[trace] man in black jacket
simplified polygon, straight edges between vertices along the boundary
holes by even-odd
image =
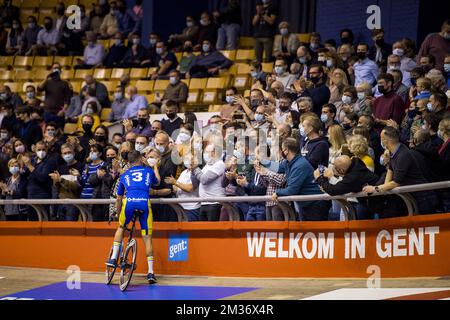
[[[16,117],[18,120],[18,124],[15,129],[15,136],[23,141],[26,145],[28,149],[31,149],[31,146],[42,139],[43,137],[42,131],[37,121],[30,118],[31,110],[28,106],[17,107],[16,113]]]
[[[377,183],[378,179],[377,175],[370,171],[362,161],[356,157],[351,158],[345,155],[339,157],[335,160],[333,169],[325,169],[322,174],[320,169],[315,170],[314,176],[323,191],[333,196],[338,195],[361,192],[364,186],[368,184],[371,185]],[[356,212],[358,220],[364,219],[368,218],[366,214],[367,212],[359,203],[357,206]],[[335,184],[331,184],[329,179],[336,175],[342,177],[342,180]]]

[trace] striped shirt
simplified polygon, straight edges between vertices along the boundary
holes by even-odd
[[[103,161],[96,165],[91,164],[87,165],[86,170],[83,171],[82,178],[82,183],[84,187],[83,187],[80,198],[85,199],[90,199],[93,197],[93,193],[94,189],[88,182],[90,175],[96,173],[99,168],[103,165],[105,165]]]

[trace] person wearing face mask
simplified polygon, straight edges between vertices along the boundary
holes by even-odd
[[[12,0],[5,0],[1,6],[0,7],[0,17],[3,21],[4,25],[9,28],[12,26],[14,20],[19,20],[20,18],[20,8],[14,5]]]
[[[287,63],[285,59],[284,58],[282,59],[278,58],[275,62],[274,68],[274,72],[276,75],[276,81],[280,81],[283,85],[285,91],[290,91],[292,86],[296,79],[294,75],[290,74],[287,69]]]
[[[191,41],[185,41],[183,46],[181,50],[183,53],[183,55],[180,60],[179,65],[177,69],[180,73],[182,78],[185,78],[186,74],[189,70],[190,67],[192,63],[196,58],[196,55],[194,55],[193,50],[193,42]]]
[[[100,34],[102,39],[109,39],[113,37],[117,34],[119,30],[118,26],[117,13],[117,6],[115,1],[113,1],[109,4],[110,10],[105,16],[100,27]]]
[[[23,104],[22,99],[18,94],[11,91],[10,87],[2,83],[0,85],[0,103],[6,104],[7,105],[11,105],[15,108],[21,107]]]
[[[227,104],[223,104],[218,111],[220,111],[220,117],[226,121],[228,121],[232,120],[232,117],[235,112],[241,109],[241,106],[236,103],[236,96],[238,92],[236,88],[234,87],[228,87],[225,92],[225,103]]]
[[[88,69],[95,68],[101,66],[103,60],[105,56],[105,50],[102,44],[97,43],[97,37],[95,33],[89,30],[86,34],[87,45],[84,49],[83,60],[79,59],[78,64],[74,66],[74,69]]]
[[[264,89],[267,85],[266,81],[267,77],[267,73],[264,72],[262,68],[262,64],[256,60],[253,60],[250,65],[250,74],[252,78],[252,83],[253,85],[259,83]]]
[[[171,100],[179,104],[187,102],[188,94],[188,86],[182,80],[181,82],[181,77],[180,72],[176,70],[172,70],[169,74],[169,83],[166,88],[163,96],[161,101],[164,105],[167,101]],[[154,102],[153,104],[159,105],[162,105]],[[166,110],[160,110],[164,113]]]
[[[94,98],[87,98],[92,100],[88,104],[84,104],[85,108],[82,114],[78,119],[77,125],[79,131],[83,131],[84,130],[82,120],[84,115],[91,115],[94,120],[93,128],[96,128],[99,124],[100,126],[100,118],[98,112],[98,105],[95,101],[97,100]]]
[[[197,36],[199,31],[199,27],[196,23],[196,22],[193,16],[187,16],[186,19],[186,26],[182,31],[182,33],[178,34],[173,34],[169,36],[169,41],[168,39],[169,47],[170,49],[177,48],[181,47],[186,41],[193,41]]]
[[[116,1],[117,6],[117,10],[115,12],[115,16],[117,20],[119,31],[126,37],[130,36],[129,35],[139,31],[140,23],[137,23],[137,18],[134,13],[131,9],[127,9],[127,4],[125,0]]]
[[[123,35],[119,32],[117,32],[114,36],[114,44],[110,47],[108,52],[103,61],[103,66],[110,68],[117,67],[122,60],[124,59],[125,55],[127,52],[127,48],[124,43]]]
[[[266,55],[264,62],[269,62],[271,59],[273,48],[273,39],[275,35],[276,31],[276,27],[275,23],[278,15],[278,8],[273,4],[271,0],[263,1],[263,4],[258,3],[256,6],[256,12],[253,18],[252,23],[254,32],[253,34],[255,41],[255,50],[256,60],[263,63],[263,50]]]
[[[374,115],[378,132],[380,132],[382,128],[388,124],[388,120],[393,119],[399,126],[402,120],[405,108],[404,103],[401,97],[396,94],[393,89],[394,77],[390,74],[381,74],[378,78],[378,91],[383,95],[375,99],[373,107],[374,109]]]
[[[119,85],[117,85],[114,94],[114,99],[111,105],[111,111],[108,116],[108,122],[115,122],[119,121],[123,119],[123,115],[125,111],[126,107],[129,102],[129,101],[125,96],[125,91],[123,87]]]
[[[374,61],[370,60],[367,56],[369,50],[369,46],[365,43],[360,43],[357,47],[357,54],[358,60],[353,66],[355,77],[355,86],[357,86],[363,82],[367,82],[372,85],[375,85],[377,78],[379,74],[379,70],[377,65]]]
[[[139,95],[136,87],[134,86],[128,86],[126,90],[128,97],[126,97],[130,100],[126,107],[125,111],[123,115],[123,119],[128,119],[136,117],[139,110],[148,108],[148,102],[145,96],[141,95]]]
[[[39,141],[34,146],[35,155],[31,158],[26,155],[22,155],[21,160],[25,168],[25,172],[28,176],[28,181],[27,190],[29,199],[52,199],[52,180],[50,176],[57,168],[57,158],[48,156],[48,152],[46,144],[44,141]],[[37,220],[37,215],[34,210],[30,209],[30,220]],[[44,205],[45,212],[49,212],[49,205]]]
[[[124,126],[125,132],[132,132],[138,135],[143,135],[149,138],[154,136],[149,120],[149,113],[148,109],[140,109],[137,115],[137,119],[132,121],[128,120],[124,121]]]
[[[102,147],[106,147],[107,144],[108,146],[109,140],[109,131],[107,127],[103,125],[100,125],[95,129],[94,134],[94,139],[90,140],[90,145],[97,144],[101,145]]]
[[[384,183],[376,186],[370,185],[364,187],[363,191],[369,194],[388,191],[400,186],[428,183],[427,182],[417,163],[414,159],[409,149],[399,141],[399,133],[395,128],[387,126],[382,130],[381,137],[382,146],[389,151],[390,157],[388,170],[385,178]],[[411,192],[411,196],[416,200],[420,214],[427,214],[434,213],[437,205],[437,198],[434,191]],[[379,208],[382,201],[374,201],[374,206],[370,208],[378,209],[377,213],[383,218],[388,217],[397,216],[402,213],[406,212],[405,210],[390,212],[390,210],[380,210]],[[395,208],[395,205],[388,207]]]
[[[129,42],[128,48],[123,58],[117,67],[126,68],[143,67],[142,63],[149,64],[148,54],[146,49],[141,43],[141,38],[139,34],[134,34],[129,38],[131,38]]]
[[[24,31],[22,41],[23,41],[22,48],[22,53],[26,55],[30,55],[32,46],[37,43],[37,38],[38,34],[41,29],[42,28],[38,25],[37,20],[35,16],[32,15],[27,18],[28,23]]]
[[[450,49],[450,19],[446,19],[443,23],[441,27],[441,31],[437,33],[432,33],[427,36],[423,42],[419,51],[417,55],[417,62],[419,62],[422,57],[426,55],[431,55],[435,57],[436,63],[436,69],[444,71],[444,63],[445,57],[449,55]]]
[[[425,130],[429,133],[430,137],[430,141],[429,143],[431,148],[433,148],[436,152],[441,147],[444,142],[442,138],[438,136],[439,124],[441,120],[442,122],[442,119],[432,112],[426,112],[423,116],[423,121],[421,127],[421,129]]]
[[[77,180],[77,175],[84,169],[84,164],[75,160],[75,152],[71,144],[63,144],[61,147],[61,156],[64,160],[63,163],[58,166],[55,172],[49,174],[53,181],[53,183],[57,190],[60,199],[76,199],[80,197],[81,187]],[[56,215],[56,220],[69,221],[78,221],[79,210],[75,206],[67,204],[59,205]]]
[[[225,197],[225,190],[222,184],[223,177],[225,172],[225,164],[220,158],[219,152],[214,144],[209,144],[204,150],[203,157],[206,164],[201,170],[193,159],[190,164],[191,178],[193,182],[199,185],[199,196],[206,200],[201,204],[200,213],[200,221],[219,221],[221,206],[218,202],[208,201],[208,198],[213,197]]]
[[[14,139],[13,142],[13,156],[26,155],[27,153],[27,148],[25,144],[19,139]]]
[[[403,72],[409,72],[418,65],[418,64],[407,55],[407,48],[406,43],[407,39],[403,39],[395,42],[392,47],[393,48],[392,53],[392,54],[397,56],[400,57],[400,70]]]
[[[13,55],[21,53],[22,44],[24,33],[23,35],[24,30],[20,21],[21,20],[13,20],[12,25],[12,27],[8,34],[8,39],[6,45],[6,54],[11,55]]]
[[[178,60],[173,52],[167,50],[167,45],[164,41],[159,41],[156,45],[156,57],[155,59],[156,69],[151,76],[151,80],[162,79],[167,79],[170,72],[178,67]],[[144,60],[140,65],[144,66],[150,62],[150,60]]]
[[[373,44],[370,48],[368,58],[380,66],[385,65],[387,61],[387,59],[391,52],[392,44],[386,43],[384,38],[385,34],[384,30],[374,28],[371,33]]]
[[[165,105],[166,105],[165,111],[166,115],[167,118],[163,118],[161,121],[162,129],[164,131],[170,136],[172,136],[172,133],[176,130],[180,128],[180,126],[183,122],[183,120],[177,115],[178,111],[178,104],[173,101],[169,100]]]
[[[36,44],[33,45],[30,52],[34,55],[41,55],[45,56],[55,54],[58,52],[57,47],[56,47],[59,42],[60,38],[60,32],[54,27],[54,23],[52,17],[44,17],[44,28],[39,31],[37,38]]]
[[[38,98],[37,99],[35,86],[31,85],[28,85],[26,88],[26,99],[24,102],[24,104],[32,108],[37,109],[40,107],[43,102],[43,101]]]
[[[148,146],[149,140],[148,142],[148,137],[144,135],[138,135],[136,139],[135,146],[135,150],[139,152],[140,154],[144,154],[145,152],[145,150]]]
[[[296,56],[300,43],[296,34],[291,32],[290,31],[290,27],[288,22],[282,21],[279,25],[280,36],[275,37],[273,50],[273,56],[278,57],[283,57],[286,61],[289,66],[293,61]]]
[[[299,128],[301,137],[300,141],[301,155],[306,158],[315,170],[320,165],[327,166],[329,159],[329,147],[327,139],[320,135],[321,126],[321,122],[317,117],[313,116],[308,116],[303,119],[302,123]]]
[[[233,62],[224,56],[220,51],[214,50],[211,41],[207,40],[204,40],[202,46],[202,53],[193,61],[191,65],[188,73],[186,73],[186,78],[202,78],[214,76],[219,74],[219,71],[223,71],[229,69],[233,64]]]
[[[337,109],[337,113],[336,118],[339,123],[342,123],[346,114],[354,112],[354,113],[358,113],[360,111],[359,109],[359,105],[357,102],[358,97],[357,96],[357,92],[354,86],[345,86],[343,89],[343,94],[340,101],[335,104]]]
[[[209,41],[210,43],[215,45],[217,42],[218,28],[217,24],[213,20],[212,15],[208,12],[203,12],[200,19],[199,24],[200,22],[199,30],[197,36],[195,40],[194,51],[202,51],[202,46],[204,41]]]
[[[16,116],[19,122],[18,126],[15,128],[14,135],[18,138],[22,140],[30,150],[31,146],[41,140],[42,140],[43,136],[42,131],[39,125],[36,120],[32,120],[30,117],[31,109],[28,107],[24,106],[20,107],[16,110]]]
[[[94,189],[89,182],[89,178],[92,174],[96,173],[98,169],[105,165],[103,158],[104,148],[98,144],[94,144],[89,147],[89,152],[85,167],[82,172],[79,180],[82,187],[80,198],[83,199],[92,199]],[[92,212],[92,206],[89,211]]]
[[[251,126],[255,129],[259,129],[266,130],[269,128],[270,124],[267,120],[266,113],[266,107],[264,106],[260,106],[256,109],[254,117],[255,120],[251,122]]]
[[[95,121],[93,116],[87,114],[80,117],[81,121],[81,126],[83,133],[83,135],[79,137],[80,146],[82,147],[84,155],[87,156],[86,153],[88,153],[89,147],[89,143],[93,138],[94,140],[94,129],[96,129],[99,124],[95,125],[94,126]]]
[[[11,176],[7,178],[6,182],[0,182],[0,190],[2,195],[5,196],[5,200],[23,199],[27,199],[27,180],[24,174],[20,172],[20,166],[19,161],[15,158],[13,158],[8,161],[8,168]],[[28,210],[27,206],[21,205],[13,205],[9,204],[4,206],[4,210],[6,218],[6,221],[26,221],[28,214]]]
[[[326,86],[327,81],[327,77],[322,66],[320,65],[312,65],[309,69],[309,80],[313,83],[313,87],[305,89],[301,96],[308,96],[312,98],[313,104],[313,110],[320,118],[321,107],[329,101],[330,97],[330,91],[327,85]]]
[[[328,132],[328,129],[333,125],[340,124],[335,120],[337,111],[336,107],[334,104],[328,103],[330,104],[325,104],[322,108],[320,119],[320,120],[322,124],[322,131],[324,136],[327,136]]]

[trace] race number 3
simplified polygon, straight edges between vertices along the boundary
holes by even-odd
[[[134,172],[136,173],[132,173],[132,178],[133,176],[132,180],[135,182],[141,182],[143,179],[142,173],[140,172]]]

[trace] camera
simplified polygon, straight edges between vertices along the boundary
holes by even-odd
[[[325,167],[322,165],[318,165],[319,172],[322,177],[324,175]]]

